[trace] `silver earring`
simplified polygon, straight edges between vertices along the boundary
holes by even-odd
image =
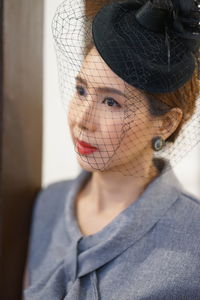
[[[152,147],[154,151],[158,151],[162,150],[166,143],[165,142],[163,138],[159,136],[155,137],[152,139]]]

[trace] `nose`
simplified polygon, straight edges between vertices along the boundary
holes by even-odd
[[[80,102],[78,103],[77,118],[77,124],[80,129],[93,132],[96,131],[97,123],[96,104],[94,97],[88,96],[87,95],[87,99],[84,99],[80,104]]]

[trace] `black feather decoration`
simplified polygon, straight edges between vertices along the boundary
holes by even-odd
[[[169,19],[168,27],[170,31],[175,33],[177,36],[181,37],[184,43],[187,48],[194,53],[198,52],[200,45],[200,0],[149,0],[157,7],[163,9],[167,9],[171,15]]]
[[[173,0],[172,3],[173,7],[173,11],[174,23],[176,29],[180,32],[185,32],[200,33],[200,23],[199,25],[200,19],[200,12],[199,3],[200,1],[190,0],[185,1],[177,0]]]
[[[193,52],[196,58],[198,69],[198,77],[200,80],[200,0],[151,0],[156,6],[171,11],[171,15],[169,27],[177,36],[181,37],[184,44],[191,52]],[[168,45],[168,53],[170,53],[170,49]],[[169,61],[168,64],[169,66]]]

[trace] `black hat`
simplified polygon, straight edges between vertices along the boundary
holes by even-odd
[[[177,89],[190,79],[194,71],[196,63],[196,54],[200,46],[199,13],[197,2],[191,0],[183,1],[143,1],[131,0],[110,4],[102,8],[96,16],[93,22],[92,29],[94,43],[98,51],[104,60],[115,73],[124,80],[135,87],[150,93],[162,93],[171,92]]]
[[[133,111],[133,107],[137,108],[137,116],[143,123],[143,109],[145,105],[148,112],[151,103],[155,104],[156,116],[169,110],[171,106],[165,106],[160,99],[162,95],[147,97],[148,101],[142,101],[144,94],[136,89],[140,89],[148,93],[165,93],[174,91],[185,84],[187,80],[192,79],[188,87],[188,92],[193,88],[193,99],[189,99],[183,88],[172,97],[173,107],[176,106],[176,98],[180,97],[180,102],[188,104],[189,100],[193,101],[191,112],[185,111],[184,116],[185,123],[181,128],[174,144],[167,141],[166,145],[156,136],[154,141],[163,146],[162,150],[156,151],[155,156],[170,160],[172,167],[200,141],[199,130],[200,126],[199,119],[200,114],[199,83],[196,78],[197,54],[200,44],[199,13],[197,1],[187,0],[154,0],[150,1],[144,0],[124,0],[120,2],[116,0],[95,1],[95,8],[104,6],[105,1],[110,3],[103,7],[96,16],[92,8],[87,15],[85,10],[86,0],[64,0],[58,8],[54,17],[52,26],[58,63],[59,77],[63,103],[66,109],[71,106],[71,100],[82,98],[78,102],[79,113],[85,112],[85,120],[90,119],[97,106],[100,114],[103,110],[102,117],[105,121],[102,130],[109,133],[110,138],[117,132],[111,128],[108,121],[112,119],[116,120],[117,115],[104,113],[104,105],[96,105],[93,111],[88,104],[92,102],[104,104],[100,102],[100,92],[95,89],[98,81],[100,87],[111,86],[119,88],[113,79],[117,75],[136,88],[130,89],[128,84],[124,84],[125,94],[131,94],[124,107],[123,116],[120,120],[124,125],[123,130],[118,133],[120,143],[113,143],[109,138],[111,149],[120,149],[120,144],[129,129],[133,128],[128,123],[131,117],[136,115]],[[108,153],[112,156],[110,149],[106,146],[102,137],[95,137],[95,141],[101,143],[105,153],[99,158],[100,162],[98,166],[103,165]],[[139,136],[135,136],[135,140],[138,146],[141,141],[140,137],[147,133],[141,131]],[[106,98],[106,104],[112,108],[113,102]],[[75,108],[72,116],[79,116]],[[107,65],[113,72],[107,73]],[[86,61],[87,70],[83,67]],[[89,136],[85,141],[90,142]],[[86,138],[88,134],[83,130]],[[82,86],[86,87],[87,94]],[[96,47],[91,48],[94,43]],[[82,131],[78,133],[81,137]]]

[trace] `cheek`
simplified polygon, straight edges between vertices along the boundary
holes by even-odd
[[[100,131],[105,140],[111,141],[115,141],[115,144],[120,139],[124,131],[124,115],[122,112],[121,114],[113,115],[104,115],[104,116],[100,121],[99,123],[101,128],[100,127]]]
[[[153,131],[153,123],[151,119],[144,115],[137,115],[133,121],[129,123],[129,126],[127,126],[127,129],[125,137],[127,145],[128,144],[134,144],[134,148],[135,147],[139,149],[147,146],[150,142],[153,136],[154,136]]]
[[[69,126],[72,127],[73,127],[76,121],[76,113],[75,113],[77,110],[76,106],[75,101],[73,98],[70,103],[68,108],[68,112],[67,117]]]

